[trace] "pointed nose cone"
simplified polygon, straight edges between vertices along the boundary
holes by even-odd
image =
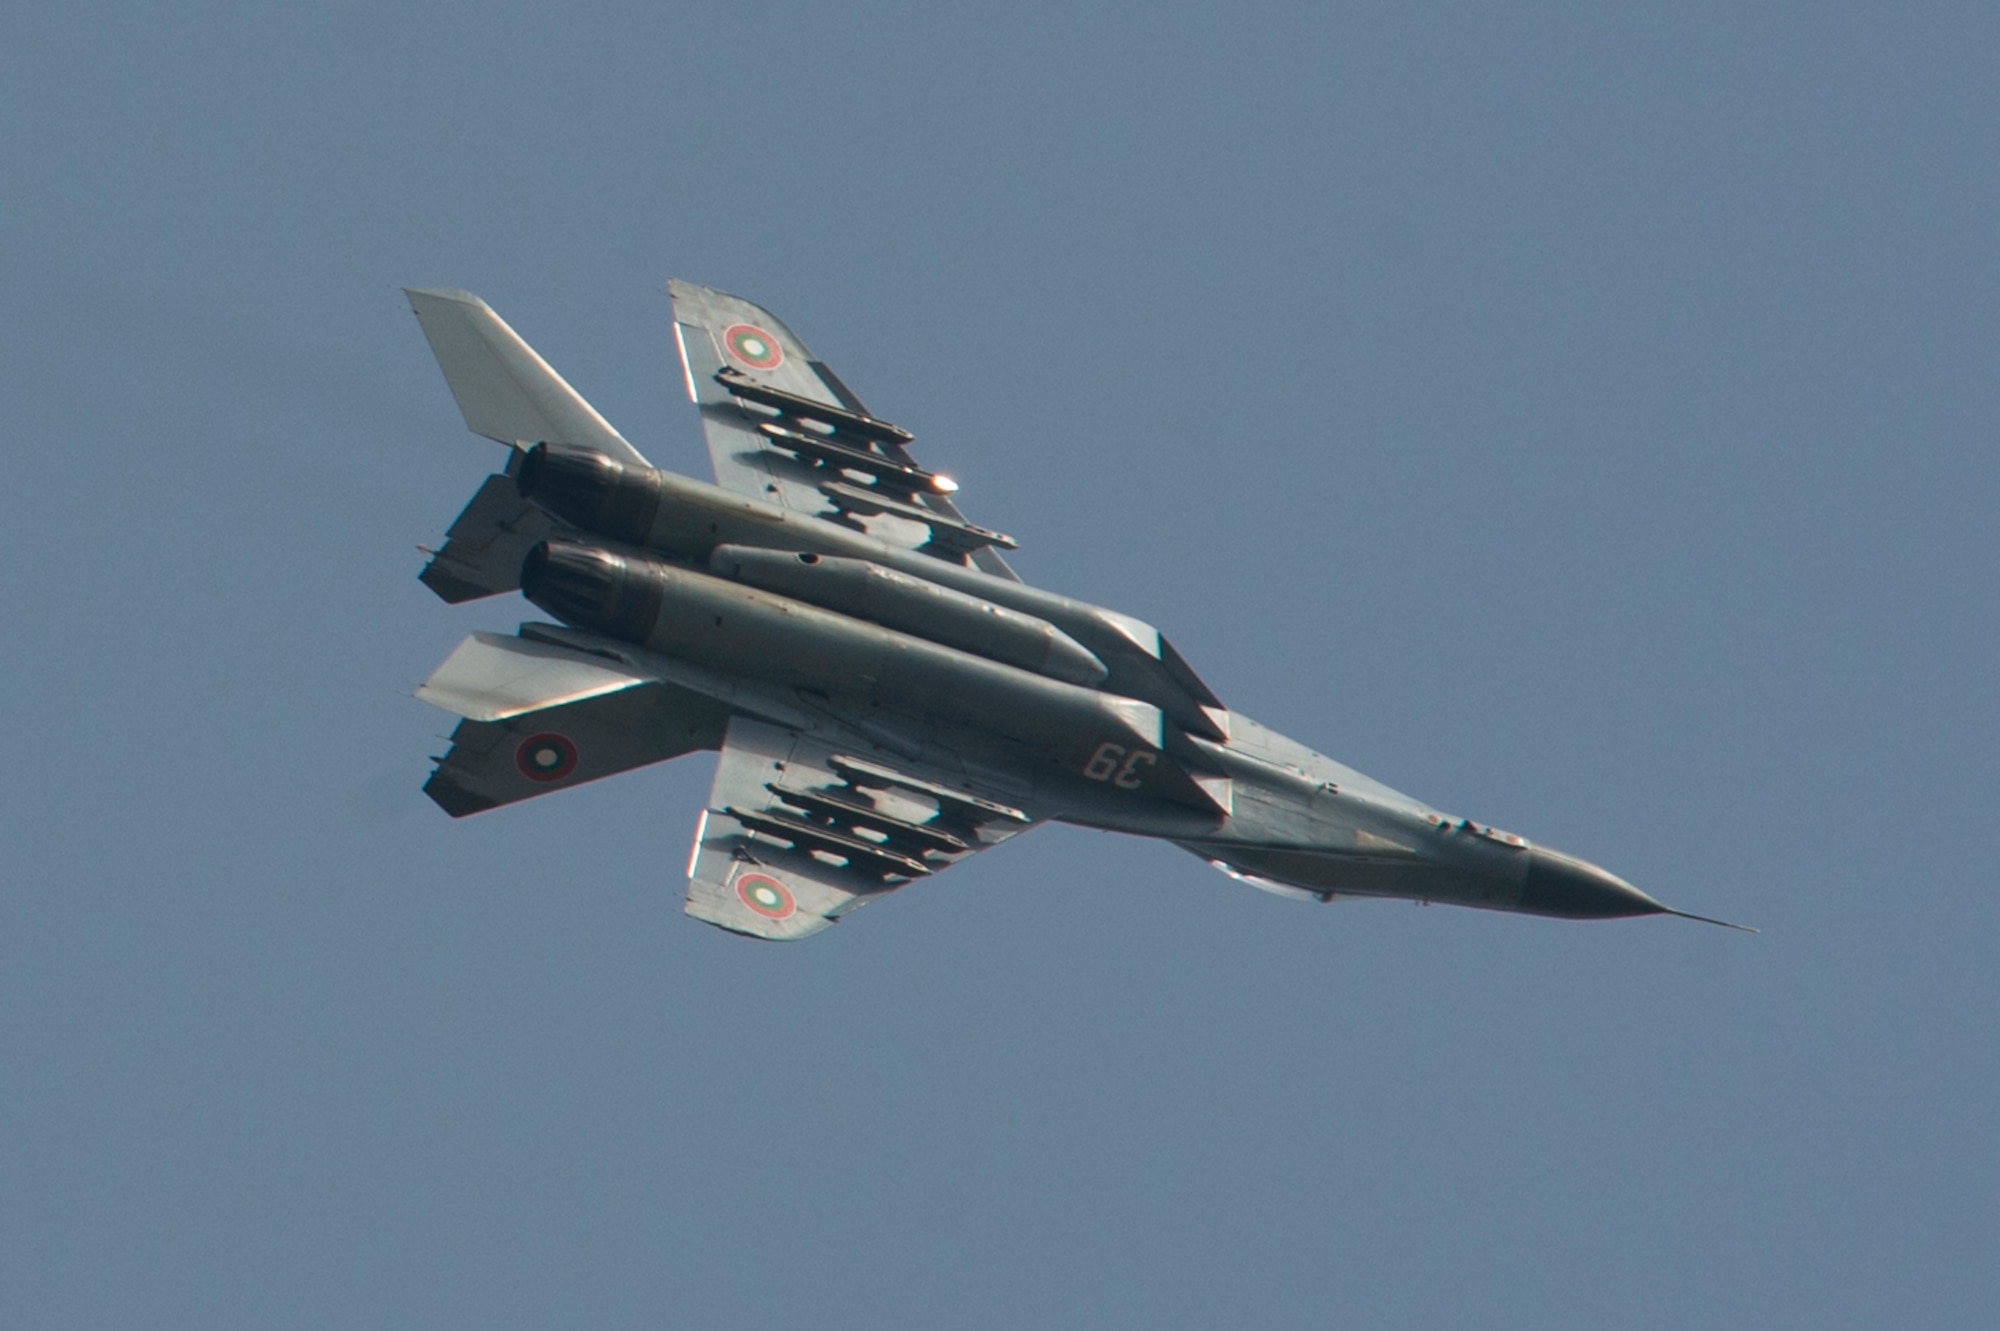
[[[1524,913],[1575,919],[1611,918],[1670,913],[1669,908],[1612,874],[1584,860],[1538,846],[1530,851],[1530,862],[1517,910]]]

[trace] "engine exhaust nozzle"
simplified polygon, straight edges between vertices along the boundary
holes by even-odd
[[[528,552],[521,571],[521,589],[528,600],[569,626],[601,632],[626,641],[642,642],[650,635],[659,616],[662,596],[659,580],[612,551],[564,542],[543,542]]]
[[[660,505],[661,487],[657,472],[631,467],[597,450],[547,442],[534,444],[521,459],[514,476],[518,493],[538,507],[573,526],[617,540],[643,543],[651,532]]]

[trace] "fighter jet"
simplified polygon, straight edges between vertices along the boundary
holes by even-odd
[[[1392,897],[1568,919],[1679,914],[1603,868],[1401,794],[1228,708],[1151,624],[1023,583],[1003,556],[1016,542],[962,514],[953,482],[914,460],[911,433],[879,417],[772,312],[721,291],[676,280],[668,283],[683,382],[703,424],[714,484],[654,467],[482,300],[462,290],[410,289],[406,294],[469,429],[508,447],[505,469],[484,479],[420,577],[450,604],[517,591],[552,619],[466,637],[416,693],[460,719],[423,790],[458,818],[702,750],[720,751],[708,804],[695,821],[685,912],[734,933],[770,940],[804,939],[872,903],[1048,820],[1170,841],[1240,882],[1299,901]]]

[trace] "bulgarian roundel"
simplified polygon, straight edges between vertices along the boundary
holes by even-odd
[[[796,904],[791,891],[775,878],[762,873],[746,873],[737,877],[734,884],[736,893],[745,906],[757,914],[774,920],[787,918],[795,912]]]
[[[519,745],[516,752],[516,763],[523,775],[534,781],[550,782],[562,779],[574,771],[579,758],[575,744],[565,736],[551,732],[530,736]]]
[[[777,368],[784,360],[783,348],[776,336],[756,325],[739,323],[729,326],[723,334],[723,344],[733,358],[752,369],[768,371]]]

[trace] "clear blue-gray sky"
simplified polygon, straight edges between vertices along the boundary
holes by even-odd
[[[2000,1325],[2000,911],[1994,880],[2000,10],[1989,4],[1426,5],[40,5],[9,14],[0,83],[0,397],[5,409],[0,734],[0,1324],[24,1327],[1852,1327]],[[712,762],[704,756],[454,824],[418,793],[449,720],[407,695],[462,634],[533,616],[516,598],[449,609],[415,582],[422,558],[501,450],[466,433],[397,287],[452,284],[480,292],[656,461],[703,473],[660,287],[671,272],[770,304],[963,487],[973,517],[1019,535],[1027,578],[1158,622],[1230,704],[1406,791],[1600,861],[1671,903],[1763,926],[1757,938],[1672,920],[1579,924],[1381,903],[1302,907],[1239,887],[1171,848],[1055,827],[794,947],[749,945],[681,917],[681,867]]]

